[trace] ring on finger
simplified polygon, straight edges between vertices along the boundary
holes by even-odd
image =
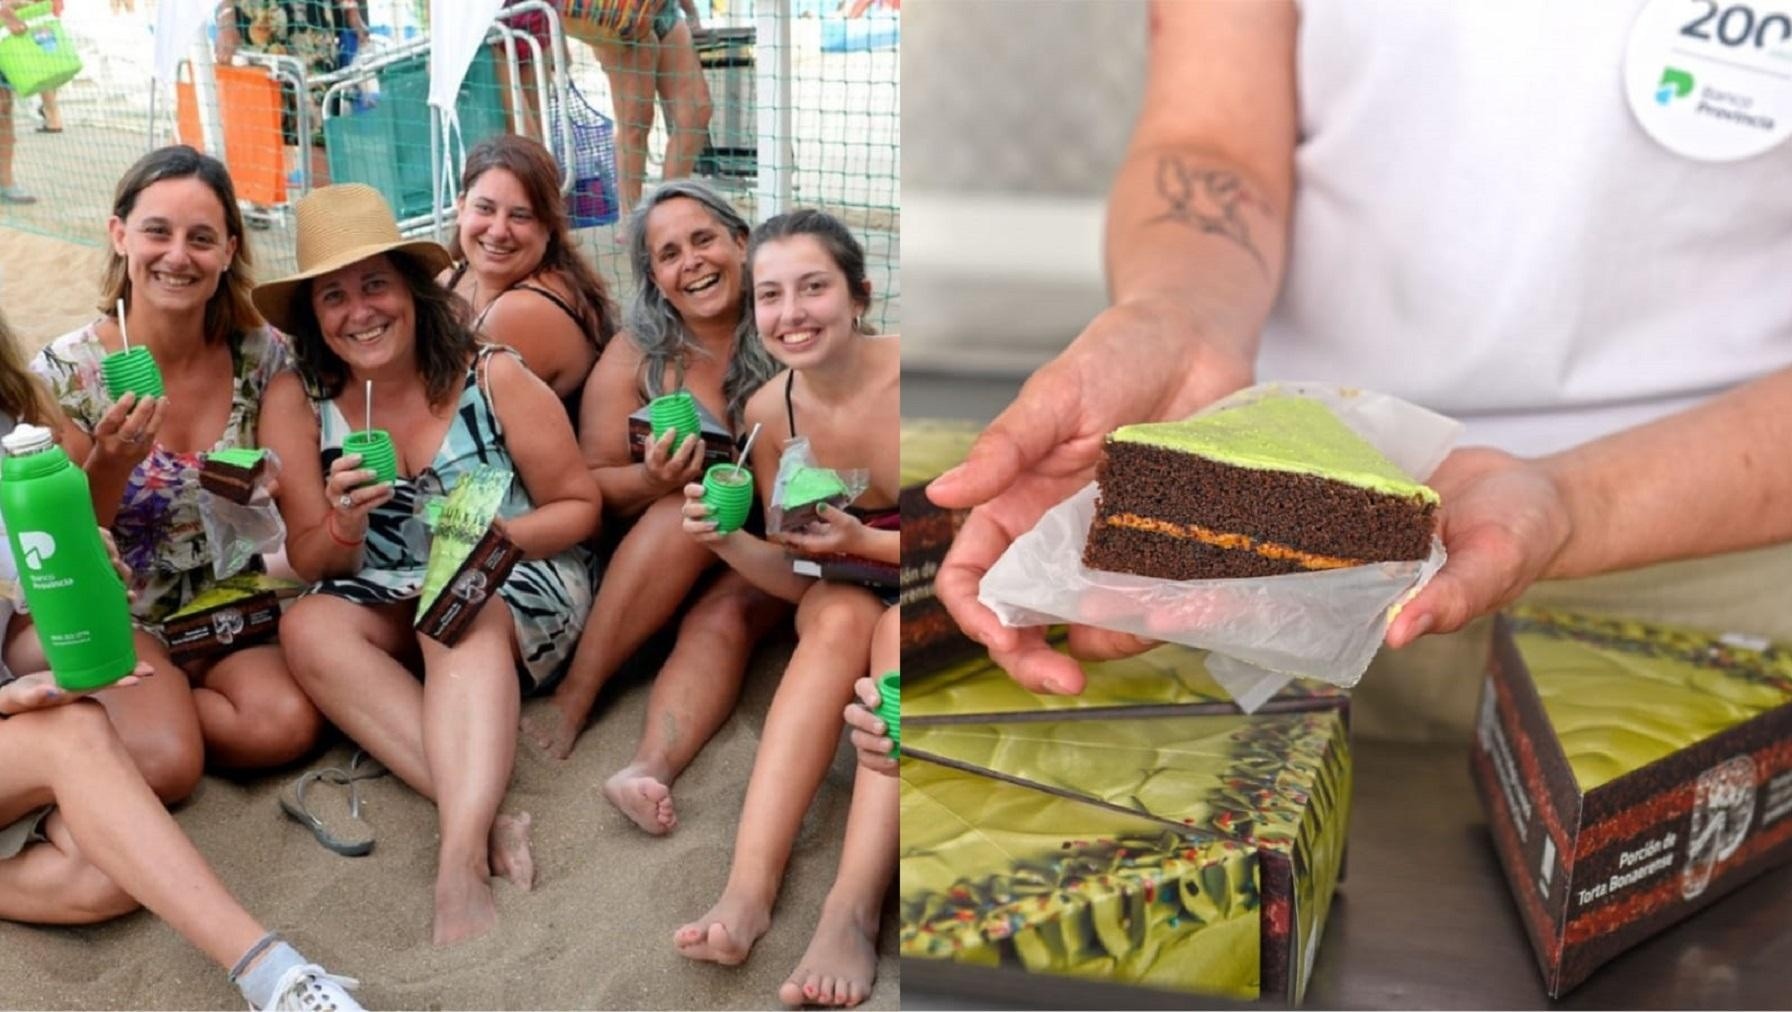
[[[345,510],[352,509],[354,505],[353,497],[351,493],[345,492],[338,498],[338,505]]]

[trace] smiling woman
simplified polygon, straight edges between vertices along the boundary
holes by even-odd
[[[578,250],[559,188],[559,168],[552,154],[538,142],[523,136],[502,133],[479,143],[468,153],[462,175],[457,230],[449,249],[459,262],[441,280],[471,307],[473,328],[487,338],[517,349],[531,369],[554,389],[575,419],[586,378],[616,329],[615,308],[603,281]]]
[[[755,333],[743,280],[748,224],[726,200],[702,183],[685,179],[656,188],[637,209],[627,230],[636,289],[625,333],[608,346],[585,389],[580,437],[587,466],[602,488],[607,511],[625,529],[610,558],[588,624],[550,709],[531,728],[538,744],[556,758],[570,754],[602,685],[689,600],[672,653],[660,671],[634,760],[607,781],[604,794],[646,833],[663,834],[677,825],[669,787],[730,713],[753,646],[789,610],[786,604],[758,590],[681,532],[682,487],[700,474],[703,440],[668,430],[635,460],[628,434],[629,416],[658,396],[684,389],[716,424],[738,439],[744,403],[776,368]]]
[[[256,304],[275,323],[293,332],[296,371],[281,375],[270,389],[262,435],[286,463],[278,499],[286,523],[288,560],[315,585],[281,620],[284,648],[302,686],[337,726],[437,807],[441,826],[433,940],[446,945],[484,934],[497,921],[489,877],[498,874],[527,889],[534,878],[526,814],[499,815],[514,763],[520,693],[550,679],[577,638],[590,601],[589,560],[582,543],[596,530],[599,490],[579,463],[576,439],[550,388],[498,345],[477,345],[450,294],[432,280],[449,258],[433,241],[402,239],[391,209],[371,186],[346,184],[314,190],[297,205],[300,273],[256,288]],[[504,489],[494,526],[524,557],[451,644],[423,636],[413,626],[429,561],[431,536],[424,521],[433,494],[496,473]],[[362,418],[391,437],[398,477],[383,482],[347,439]],[[421,658],[421,685],[405,662]]]
[[[234,189],[223,164],[188,147],[175,145],[146,154],[121,179],[114,198],[99,320],[54,341],[31,364],[52,388],[72,424],[63,434],[71,459],[84,462],[100,523],[112,526],[137,591],[138,653],[167,675],[116,699],[98,694],[152,785],[166,798],[183,797],[198,779],[202,747],[213,766],[256,769],[289,762],[309,751],[320,729],[319,716],[293,682],[276,646],[258,645],[176,666],[156,633],[157,623],[201,593],[214,577],[214,553],[200,510],[199,472],[205,453],[254,446],[264,390],[287,360],[282,337],[264,325],[250,302],[250,259]],[[166,396],[109,395],[101,367],[107,355],[122,350],[127,333],[133,348],[147,349],[160,372]]]

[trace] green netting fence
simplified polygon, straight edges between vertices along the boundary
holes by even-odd
[[[427,3],[416,0],[234,0],[215,11],[188,51],[177,86],[156,88],[152,79],[155,9],[147,0],[67,0],[60,22],[83,67],[45,106],[42,95],[11,95],[14,184],[36,203],[0,202],[0,254],[25,233],[99,247],[118,176],[150,146],[181,140],[224,156],[249,214],[257,275],[275,277],[294,265],[292,204],[310,187],[350,179],[378,186],[413,232],[452,229],[451,209],[434,185],[431,168],[446,142],[451,158],[490,132],[511,130],[542,137],[573,167],[568,179],[581,247],[623,300],[634,288],[616,215],[642,190],[665,178],[690,175],[715,184],[751,222],[790,207],[819,206],[843,218],[866,245],[877,299],[871,317],[886,333],[899,330],[899,19],[894,0],[648,0],[641,6],[658,20],[632,42],[594,34],[580,18],[617,0],[550,0],[554,19],[530,2],[496,20],[459,93],[459,139],[438,137],[428,110]],[[0,306],[33,298],[0,276]],[[97,276],[63,280],[98,289]],[[24,334],[33,343],[54,335]]]

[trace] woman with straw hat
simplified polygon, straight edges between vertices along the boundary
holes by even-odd
[[[180,800],[196,786],[204,763],[227,770],[260,769],[290,763],[312,750],[322,721],[288,672],[278,646],[264,643],[176,664],[152,630],[214,583],[219,553],[235,554],[238,547],[213,542],[199,476],[207,456],[215,451],[257,447],[257,424],[267,384],[287,364],[284,339],[261,321],[249,299],[251,258],[233,185],[224,164],[187,146],[169,146],[144,154],[120,179],[114,196],[99,319],[54,341],[31,362],[73,424],[65,428],[66,449],[87,471],[99,521],[113,529],[132,576],[138,650],[163,676],[130,693],[97,693],[150,783],[166,801]],[[149,352],[165,396],[111,395],[104,373],[108,356],[126,349]]]
[[[441,832],[433,940],[446,945],[481,935],[496,923],[489,876],[502,875],[526,890],[533,881],[526,814],[498,815],[514,764],[519,670],[526,689],[551,679],[577,639],[591,600],[584,541],[596,531],[600,493],[582,464],[572,427],[553,392],[505,348],[477,343],[452,296],[432,280],[448,263],[448,253],[433,241],[402,238],[389,205],[371,186],[344,184],[315,190],[297,204],[297,274],[256,287],[254,301],[266,318],[290,334],[296,370],[274,380],[261,436],[287,460],[279,492],[291,566],[317,585],[282,618],[282,638],[296,677],[327,717],[414,789],[437,802]],[[413,626],[430,551],[432,503],[466,478],[484,479],[490,468],[509,475],[494,524],[524,556],[451,645],[418,634]],[[343,453],[345,437],[361,426],[390,433],[398,477],[381,483],[359,453]],[[421,660],[420,685],[405,662]]]

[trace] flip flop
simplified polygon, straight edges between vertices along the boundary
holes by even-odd
[[[41,125],[35,128],[35,132],[39,133],[56,134],[64,133],[64,129],[59,127],[53,128],[45,125]]]
[[[325,767],[299,775],[282,792],[278,801],[285,814],[310,830],[318,842],[333,852],[346,856],[363,856],[371,852],[375,842],[371,828],[360,816],[360,802],[357,781],[386,772],[382,767],[377,771],[355,769],[353,773],[336,767]],[[348,823],[334,826],[327,824],[309,809],[307,798],[309,789],[320,781],[349,786]]]

